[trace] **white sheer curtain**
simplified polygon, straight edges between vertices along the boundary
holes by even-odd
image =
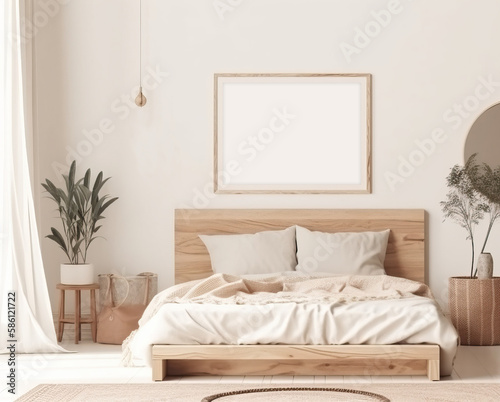
[[[57,343],[37,231],[28,160],[27,139],[30,143],[32,138],[31,109],[32,96],[31,39],[22,39],[21,22],[30,11],[32,0],[2,0],[0,8],[1,41],[0,48],[0,114],[1,137],[0,142],[0,311],[0,352],[5,352],[9,341],[7,334],[7,293],[15,291],[16,317],[15,329],[16,353],[65,352]]]

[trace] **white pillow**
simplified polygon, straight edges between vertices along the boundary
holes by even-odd
[[[384,262],[390,229],[379,232],[369,232],[349,233],[345,232],[331,233],[312,231],[296,225],[297,253],[298,264],[295,270],[308,273],[321,272],[329,272],[333,274],[354,275],[385,275]]]
[[[295,227],[293,226],[286,229],[277,231],[265,231],[252,234],[226,235],[199,235],[209,252],[212,265],[212,270],[216,273],[225,273],[234,275],[261,274],[291,271],[295,269],[297,262],[296,258]]]

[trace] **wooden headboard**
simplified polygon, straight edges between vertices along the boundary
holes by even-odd
[[[386,274],[426,282],[425,267],[425,211],[421,209],[377,209],[367,210],[345,209],[196,209],[180,209],[175,211],[175,282],[179,283],[207,277],[212,273],[209,253],[198,235],[203,234],[245,234],[268,230],[279,230],[296,224],[314,231],[331,232],[347,232],[376,231],[391,229],[385,262]]]

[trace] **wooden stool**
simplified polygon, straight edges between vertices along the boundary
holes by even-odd
[[[59,318],[58,323],[58,342],[62,341],[63,332],[65,323],[74,323],[75,327],[75,344],[78,344],[79,340],[81,340],[81,323],[91,323],[92,341],[96,342],[97,323],[96,312],[96,307],[95,290],[100,288],[96,283],[88,285],[67,285],[59,283],[55,287],[60,290]],[[75,316],[73,320],[65,318],[65,290],[75,290]],[[81,319],[81,290],[90,290],[90,318],[86,319]]]

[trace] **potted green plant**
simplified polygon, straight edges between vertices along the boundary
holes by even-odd
[[[97,224],[104,218],[103,213],[118,197],[110,198],[110,195],[99,196],[100,191],[109,178],[103,179],[103,171],[99,173],[91,186],[91,169],[87,170],[83,178],[76,180],[76,161],[72,161],[68,175],[63,175],[65,185],[62,189],[57,187],[47,178],[42,186],[57,205],[57,209],[62,225],[62,232],[51,226],[51,234],[45,236],[54,241],[65,253],[69,261],[61,265],[61,284],[82,285],[94,283],[94,274],[93,265],[87,262],[88,249],[94,240],[100,236],[95,235],[102,226]]]
[[[449,305],[451,318],[460,335],[462,344],[473,345],[491,345],[500,344],[500,333],[495,315],[495,310],[500,311],[500,278],[493,278],[491,274],[493,261],[491,254],[484,252],[495,221],[500,217],[500,168],[493,169],[486,164],[478,165],[475,160],[475,153],[467,161],[464,166],[455,165],[446,179],[448,188],[447,199],[441,203],[445,219],[452,219],[467,231],[467,238],[471,243],[471,262],[469,276],[449,277]],[[480,221],[484,218],[488,214],[488,228],[481,249],[481,253],[475,267],[475,241],[474,232]],[[478,267],[484,270],[477,279]]]

